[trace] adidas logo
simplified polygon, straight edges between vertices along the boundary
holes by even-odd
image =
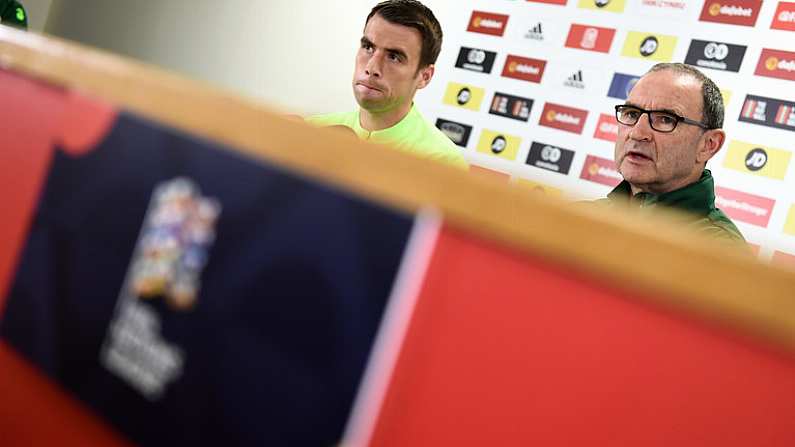
[[[585,87],[582,70],[578,70],[575,72],[565,80],[564,85],[570,87],[581,89],[584,89]]]
[[[543,41],[544,39],[542,27],[542,23],[540,22],[536,24],[536,25],[529,29],[525,35],[525,38],[539,41]]]

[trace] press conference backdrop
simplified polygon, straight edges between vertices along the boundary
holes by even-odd
[[[622,103],[638,78],[657,62],[685,62],[703,70],[721,88],[726,108],[725,126],[728,138],[722,150],[708,164],[716,178],[716,205],[732,217],[762,259],[791,264],[795,256],[795,179],[791,158],[795,141],[795,2],[739,0],[680,1],[676,0],[484,0],[467,2],[446,30],[445,51],[438,62],[436,79],[417,100],[432,120],[458,144],[471,164],[504,174],[506,178],[551,192],[579,198],[604,197],[621,179],[612,160],[618,126],[613,115],[613,105]]]

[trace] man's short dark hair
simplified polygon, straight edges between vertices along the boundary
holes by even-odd
[[[688,75],[703,83],[701,89],[703,102],[702,121],[709,129],[721,129],[724,121],[724,105],[722,96],[720,91],[716,84],[699,70],[689,65],[681,63],[658,63],[651,68],[647,73],[662,71],[666,70]]]
[[[423,68],[436,62],[441,49],[443,34],[439,23],[430,9],[418,1],[414,0],[387,0],[379,3],[372,9],[365,22],[365,27],[371,18],[377,14],[390,23],[410,27],[418,30],[421,36],[422,43],[420,59],[418,69]]]

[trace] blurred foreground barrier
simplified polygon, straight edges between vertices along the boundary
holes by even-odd
[[[275,445],[505,445],[791,445],[795,443],[795,306],[793,274],[756,263],[740,250],[713,245],[671,225],[606,214],[533,195],[527,191],[359,141],[343,133],[316,129],[279,117],[262,106],[153,68],[64,42],[2,28],[0,32],[0,172],[5,198],[0,226],[0,391],[0,432],[4,445],[186,444]]]

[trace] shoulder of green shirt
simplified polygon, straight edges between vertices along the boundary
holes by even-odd
[[[419,114],[417,119],[421,121],[421,128],[414,131],[419,131],[420,135],[412,135],[416,145],[415,151],[422,155],[423,157],[448,164],[460,169],[466,170],[469,166],[461,154],[459,148],[447,136],[434,126],[431,125]],[[305,121],[311,124],[323,127],[337,125],[343,125],[355,129],[358,116],[358,111],[348,112],[323,114],[306,117]]]
[[[332,113],[316,115],[305,117],[305,121],[311,124],[322,127],[336,125],[344,125],[353,128],[353,124],[359,114],[356,111],[350,112]]]

